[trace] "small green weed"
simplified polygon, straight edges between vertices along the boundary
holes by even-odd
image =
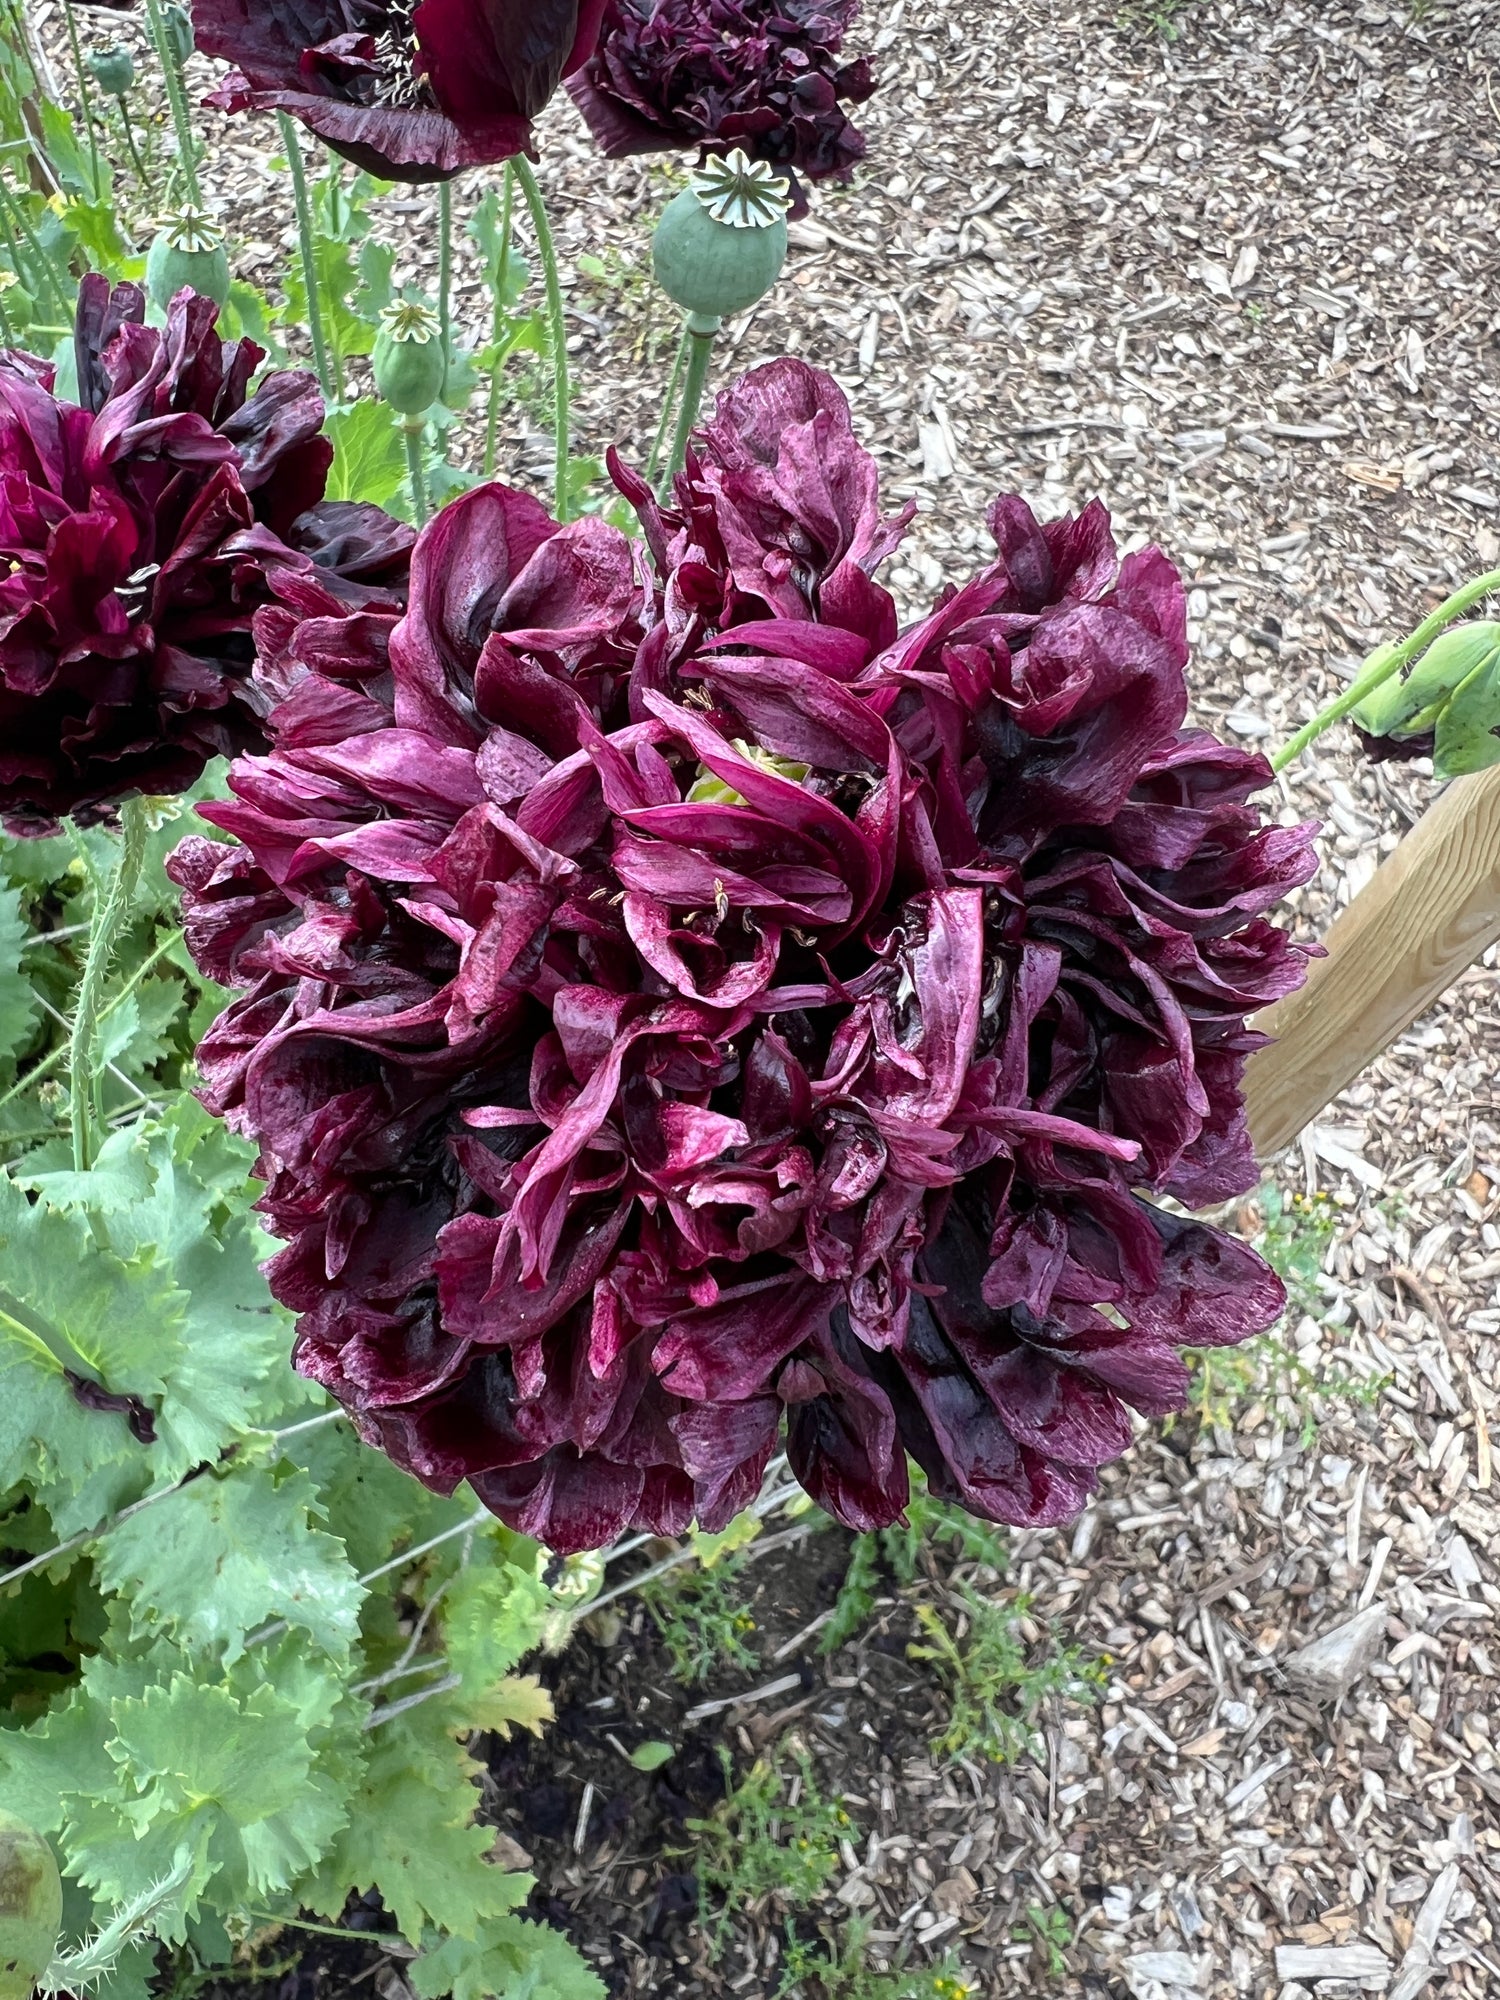
[[[872,1614],[882,1574],[888,1574],[900,1589],[916,1581],[924,1548],[946,1544],[958,1560],[985,1564],[1001,1577],[1007,1565],[1007,1549],[998,1529],[929,1494],[919,1469],[911,1467],[912,1489],[904,1523],[856,1537],[851,1548],[849,1565],[834,1606],[832,1618],[820,1637],[820,1651],[826,1655],[838,1650],[862,1629]]]
[[[773,2000],[862,2000],[969,2000],[977,1991],[955,1954],[948,1954],[938,1966],[906,1967],[882,1972],[871,1968],[866,1960],[871,1923],[854,1920],[839,1944],[822,1938],[812,1943],[794,1936],[789,1929],[781,1982]]]
[[[1142,37],[1153,36],[1169,44],[1177,41],[1183,33],[1182,17],[1195,0],[1126,0],[1117,17],[1117,24],[1121,30]]]
[[[721,1952],[732,1916],[757,1899],[773,1897],[786,1912],[806,1909],[823,1894],[841,1863],[837,1844],[858,1831],[844,1807],[824,1797],[805,1755],[790,1785],[771,1764],[759,1760],[708,1819],[688,1820],[687,1829],[699,1838],[694,1861],[703,1890],[719,1898],[718,1914],[705,1925],[716,1957]],[[730,1756],[721,1750],[727,1782],[730,1775]]]
[[[967,1587],[961,1593],[962,1611],[957,1632],[951,1631],[935,1607],[920,1604],[914,1608],[924,1639],[908,1645],[910,1658],[932,1664],[947,1683],[951,1705],[947,1725],[933,1744],[934,1755],[951,1758],[982,1757],[998,1763],[1013,1763],[1036,1746],[1036,1715],[1050,1696],[1059,1695],[1071,1701],[1091,1700],[1104,1679],[1103,1670],[1075,1647],[1058,1647],[1050,1638],[1044,1651],[1030,1644],[1022,1628],[1030,1613],[1030,1599],[1020,1595],[1003,1604],[991,1602]]]
[[[741,1580],[746,1558],[737,1554],[707,1567],[688,1565],[646,1586],[640,1593],[670,1655],[674,1676],[689,1687],[703,1684],[717,1667],[756,1668],[759,1658],[746,1639],[756,1628],[746,1606]]]
[[[1067,1912],[1059,1905],[1044,1906],[1037,1903],[1027,1904],[1024,1921],[1012,1927],[1011,1936],[1018,1941],[1029,1941],[1033,1943],[1049,1978],[1063,1978],[1068,1972],[1066,1950],[1073,1940],[1073,1927]]]
[[[1300,1411],[1300,1438],[1305,1450],[1318,1431],[1315,1399],[1333,1399],[1363,1407],[1378,1400],[1385,1377],[1355,1375],[1346,1369],[1313,1370],[1277,1330],[1237,1347],[1187,1351],[1185,1357],[1192,1373],[1191,1408],[1204,1425],[1230,1428],[1236,1409],[1254,1394],[1269,1393]],[[1285,1195],[1273,1183],[1265,1183],[1258,1194],[1266,1228],[1256,1247],[1282,1279],[1288,1296],[1286,1322],[1294,1325],[1305,1315],[1319,1318],[1322,1302],[1320,1281],[1324,1260],[1338,1230],[1338,1211],[1326,1196]]]

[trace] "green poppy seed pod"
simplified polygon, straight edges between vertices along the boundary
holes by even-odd
[[[391,407],[407,417],[420,417],[440,398],[446,381],[447,365],[438,317],[429,307],[418,302],[399,301],[383,309],[371,362],[377,391]]]
[[[96,82],[108,96],[125,97],[133,87],[136,73],[133,58],[127,46],[120,44],[107,51],[90,53],[86,59],[87,65]]]
[[[688,313],[716,319],[746,311],[769,293],[783,269],[788,247],[786,212],[790,204],[788,183],[737,149],[724,158],[713,158],[694,174],[691,185],[667,205],[653,239],[653,266],[662,289]]]
[[[230,290],[230,271],[222,233],[206,211],[186,204],[165,219],[148,252],[146,268],[147,294],[164,312],[177,292],[187,287],[223,306]]]
[[[50,1844],[20,1819],[0,1810],[0,2000],[30,2000],[32,1989],[54,1956],[62,1918],[63,1897],[59,1871]]]

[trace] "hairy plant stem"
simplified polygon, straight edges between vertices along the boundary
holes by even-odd
[[[1500,586],[1500,571],[1492,571],[1462,587],[1445,601],[1404,641],[1382,646],[1370,655],[1359,674],[1346,690],[1302,727],[1272,759],[1272,771],[1279,775],[1324,731],[1349,713],[1398,672],[1419,657],[1448,626]]]
[[[73,0],[63,0],[62,8],[89,146],[91,187],[95,202],[101,201],[100,154],[90,80],[84,61],[74,13]]]
[[[508,285],[514,202],[514,176],[508,161],[503,173],[500,233],[500,253],[493,288],[493,340],[498,350],[503,343],[507,311],[504,299]],[[486,479],[493,477],[496,465],[500,403],[505,356],[498,352],[490,376],[483,469]]]
[[[672,453],[663,481],[661,491],[663,498],[668,494],[677,475],[684,469],[689,442],[699,413],[712,359],[714,343],[721,326],[719,318],[696,314],[689,314],[685,333],[690,345],[685,384]]]
[[[299,252],[307,304],[308,323],[317,375],[326,400],[335,401],[335,383],[330,364],[323,324],[316,261],[314,222],[300,142],[294,122],[285,112],[277,112],[278,123],[292,178],[299,239]]]
[[[163,72],[177,144],[179,159],[189,198],[195,207],[203,207],[203,196],[198,174],[198,158],[181,68],[168,36],[159,0],[145,0],[151,37]]]
[[[78,992],[69,1045],[70,1111],[73,1167],[76,1172],[86,1171],[92,1163],[95,1125],[95,1050],[104,986],[122,929],[130,909],[143,864],[147,829],[147,805],[142,798],[125,799],[120,808],[121,840],[118,859],[91,926],[83,974]]]
[[[406,419],[402,426],[406,450],[412,507],[418,529],[426,525],[430,510],[422,458],[422,436],[425,425],[423,418]]]
[[[654,488],[658,478],[662,455],[671,427],[684,374],[687,368],[692,341],[692,337],[685,323],[676,353],[673,368],[664,400],[661,417],[645,473],[646,482]]]
[[[438,187],[439,265],[438,282],[438,312],[445,359],[452,363],[452,328],[451,305],[452,281],[452,190],[450,181],[442,181]]]
[[[569,519],[568,494],[568,469],[570,454],[570,387],[566,346],[566,320],[555,247],[541,191],[529,161],[519,154],[511,163],[531,217],[544,273],[555,388],[555,511],[560,522]]]

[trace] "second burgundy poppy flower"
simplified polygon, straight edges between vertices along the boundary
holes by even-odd
[[[531,149],[531,123],[563,80],[589,59],[597,38],[605,0],[403,0],[286,0],[272,8],[253,0],[193,0],[194,32],[199,50],[237,65],[210,101],[227,110],[271,109],[288,111],[339,153],[381,177],[412,182],[442,180],[468,167],[493,163]]]

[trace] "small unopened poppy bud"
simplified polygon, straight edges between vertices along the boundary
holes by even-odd
[[[162,8],[163,21],[169,46],[174,57],[179,65],[185,64],[194,49],[195,42],[191,18],[185,8],[173,1]]]
[[[438,316],[424,303],[400,300],[384,309],[371,360],[377,392],[393,408],[407,417],[421,416],[441,396],[448,369]]]
[[[0,2000],[29,2000],[33,1986],[47,1969],[56,1949],[62,1917],[62,1891],[58,1867],[49,1843],[22,1820],[0,1810]]]
[[[86,57],[87,65],[96,82],[108,96],[125,97],[133,87],[136,75],[134,62],[130,49],[121,43],[108,50],[93,52]]]
[[[712,158],[693,174],[691,185],[669,203],[658,224],[653,243],[653,264],[658,281],[671,298],[688,312],[718,319],[748,310],[770,291],[784,266],[788,244],[786,214],[790,206],[790,183],[737,149],[723,158]]]
[[[185,204],[165,218],[148,251],[146,270],[147,295],[163,311],[178,292],[187,287],[223,306],[230,288],[230,272],[222,231],[206,210],[191,204]]]

